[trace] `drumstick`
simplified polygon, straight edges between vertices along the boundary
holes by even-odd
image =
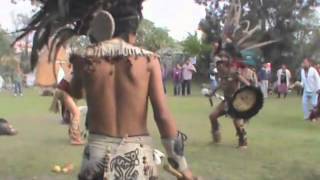
[[[209,97],[209,102],[211,107],[213,107],[213,101],[211,97]]]
[[[165,164],[163,167],[165,171],[166,171],[179,179],[183,178],[183,177],[182,173],[181,173],[175,169],[170,166],[169,164]]]

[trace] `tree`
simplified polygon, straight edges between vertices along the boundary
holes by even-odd
[[[17,66],[18,62],[15,58],[13,54],[13,50],[10,47],[10,38],[7,32],[0,28],[0,71],[1,75],[10,76],[11,76]]]
[[[2,29],[0,27],[0,57],[2,57],[2,56],[10,54],[12,51],[10,47],[10,38],[7,33],[8,32],[6,32]]]
[[[210,62],[210,57],[211,47],[210,45],[199,40],[197,33],[191,34],[189,32],[189,34],[185,40],[181,42],[181,43],[183,50],[184,53],[189,56],[196,57],[198,61],[197,60],[198,70],[202,75],[207,75],[208,69]]]
[[[241,31],[236,33],[242,33],[242,35],[248,35],[246,40],[253,42],[263,42],[271,40],[278,40],[280,41],[261,48],[266,59],[271,60],[276,64],[284,63],[297,65],[302,57],[308,54],[313,54],[312,49],[316,49],[309,46],[312,39],[319,39],[314,37],[319,35],[319,16],[315,16],[316,8],[319,4],[314,0],[280,0],[282,1],[275,0],[195,0],[196,3],[206,7],[206,16],[199,24],[199,28],[205,33],[204,42],[211,43],[219,39],[228,29],[240,29]],[[239,21],[238,27],[233,27],[227,24],[231,6],[231,4],[237,3],[239,1],[241,5],[238,9],[240,13],[238,18],[235,10],[231,15]],[[293,58],[296,63],[292,63]],[[248,43],[243,45],[248,46]]]
[[[173,48],[177,46],[177,44],[174,39],[170,36],[167,29],[159,27],[156,27],[153,22],[150,21],[145,19],[141,23],[139,28],[137,32],[137,44],[149,50],[153,51],[157,51],[163,48],[169,48],[167,47]]]

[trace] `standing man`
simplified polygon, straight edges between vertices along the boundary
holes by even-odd
[[[173,73],[172,77],[174,85],[174,96],[179,96],[181,93],[182,76],[182,71],[181,67],[179,63],[177,63],[175,68],[173,69]]]
[[[20,68],[21,67],[17,67],[17,69],[16,70],[13,78],[14,82],[14,96],[19,96],[17,95],[23,96],[22,86],[23,82],[23,74]]]
[[[217,75],[218,73],[217,69],[214,65],[213,62],[211,65],[210,63],[209,78],[211,82],[211,90],[214,91],[218,86],[218,79]]]
[[[260,87],[262,92],[263,92],[264,98],[267,98],[268,96],[268,89],[270,76],[270,72],[268,70],[267,63],[265,63],[259,72]]]
[[[320,79],[319,75],[317,71],[314,67],[311,66],[311,62],[307,57],[303,62],[303,67],[301,71],[301,79],[303,88],[304,88],[302,101],[304,114],[304,119],[307,120],[309,119],[311,109],[317,105],[318,101],[318,95],[320,88]],[[312,105],[312,107],[309,106]]]
[[[192,174],[187,164],[184,154],[184,143],[187,137],[177,129],[176,122],[169,109],[163,87],[160,61],[157,55],[151,52],[135,46],[137,29],[142,19],[142,0],[115,0],[111,1],[85,0],[78,0],[68,6],[52,5],[53,1],[44,1],[43,10],[47,14],[40,21],[44,21],[50,25],[58,25],[63,26],[65,22],[73,25],[78,23],[82,26],[69,26],[68,35],[88,34],[93,44],[83,49],[79,48],[77,52],[70,56],[70,61],[73,65],[73,77],[71,81],[71,95],[76,98],[84,98],[84,91],[88,108],[86,120],[89,133],[88,142],[85,148],[81,170],[78,177],[79,180],[95,180],[99,179],[118,180],[140,180],[144,179],[153,180],[158,179],[157,169],[154,160],[154,151],[151,138],[147,127],[148,103],[151,102],[155,120],[161,136],[163,145],[167,153],[168,161],[173,168],[182,174],[181,180],[193,180]],[[48,22],[47,17],[56,18]],[[36,32],[42,32],[42,27],[39,28]],[[58,38],[60,34],[67,35],[62,33],[57,33]]]
[[[277,72],[277,82],[278,98],[282,97],[281,96],[282,93],[284,97],[285,99],[288,93],[288,89],[290,84],[291,74],[289,70],[287,69],[286,65],[283,64],[281,68]]]
[[[182,95],[185,96],[187,90],[187,95],[191,95],[191,83],[193,75],[193,73],[196,73],[197,71],[193,64],[192,64],[190,59],[187,59],[185,63],[182,68],[182,75],[183,79],[182,86]]]
[[[250,81],[250,85],[253,86],[257,87],[258,83],[258,81],[256,73],[253,69],[254,68],[250,68],[248,65],[244,65],[244,66],[240,68],[240,73],[249,83]],[[246,85],[242,83],[241,86],[245,86]]]

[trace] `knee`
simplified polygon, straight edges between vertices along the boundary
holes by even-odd
[[[81,114],[78,108],[76,111],[75,109],[72,113],[74,117],[74,119],[78,119],[79,120],[81,116]]]
[[[209,119],[212,121],[217,121],[218,116],[217,113],[212,113],[209,115]]]
[[[234,120],[234,126],[237,128],[243,128],[244,126],[244,124],[243,120]]]

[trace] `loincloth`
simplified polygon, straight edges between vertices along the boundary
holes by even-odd
[[[153,180],[157,179],[157,170],[156,165],[154,161],[154,150],[152,147],[152,141],[151,137],[147,136],[142,136],[123,138],[115,138],[107,136],[102,135],[90,134],[88,140],[87,146],[85,147],[83,160],[81,170],[79,174],[79,180],[103,179],[102,177],[107,177],[107,180]]]

